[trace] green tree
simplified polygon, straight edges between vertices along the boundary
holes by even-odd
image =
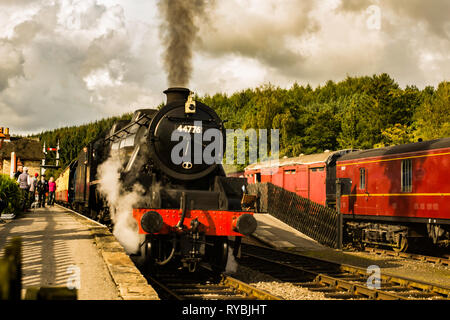
[[[380,114],[379,102],[366,94],[356,94],[348,98],[342,100],[343,107],[340,107],[342,111],[339,116],[341,119],[341,132],[337,140],[341,148],[352,148],[367,149],[372,147],[381,140],[381,134],[382,124],[379,116]]]
[[[414,133],[412,128],[405,125],[397,124],[394,126],[381,131],[382,141],[374,146],[375,148],[405,144],[414,142]]]
[[[439,85],[436,91],[431,97],[427,96],[423,104],[419,107],[414,116],[417,131],[415,132],[416,136],[425,140],[436,139],[450,136],[450,82],[446,82],[439,83]]]

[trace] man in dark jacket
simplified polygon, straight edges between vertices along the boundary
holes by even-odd
[[[23,167],[19,166],[21,167],[18,167],[18,169],[16,173],[14,173],[14,179],[15,179],[17,180],[19,176],[23,173]]]
[[[41,175],[41,179],[37,184],[37,190],[39,198],[39,207],[41,207],[45,208],[45,204],[46,194],[48,191],[48,183],[45,179],[45,175]]]

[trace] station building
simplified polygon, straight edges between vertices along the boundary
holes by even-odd
[[[20,166],[24,167],[28,167],[30,176],[36,173],[40,174],[40,165],[44,155],[42,150],[42,146],[38,138],[26,138],[10,137],[9,135],[3,139],[0,148],[0,173],[5,174],[10,176],[15,173]]]

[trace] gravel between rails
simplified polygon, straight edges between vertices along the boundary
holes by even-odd
[[[238,265],[236,273],[229,274],[230,275],[259,289],[264,290],[285,300],[337,300],[335,299],[326,298],[322,292],[312,292],[305,288],[300,287],[290,283],[284,282],[265,274],[258,272],[247,267]]]

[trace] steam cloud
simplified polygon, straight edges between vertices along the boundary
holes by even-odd
[[[121,162],[118,157],[113,155],[98,168],[100,182],[99,191],[106,196],[110,210],[111,217],[114,224],[113,234],[124,248],[127,253],[136,253],[139,249],[140,243],[144,241],[143,236],[138,234],[138,226],[131,213],[134,205],[138,202],[143,192],[143,186],[136,184],[131,192],[124,191],[119,179],[121,167]]]
[[[208,1],[204,0],[184,1],[186,0],[161,0],[158,6],[165,19],[160,28],[160,33],[165,47],[164,60],[169,86],[180,86],[184,87],[188,85],[192,70],[192,51],[194,41],[199,30],[196,24],[196,19],[204,15],[206,6],[208,5]]]

